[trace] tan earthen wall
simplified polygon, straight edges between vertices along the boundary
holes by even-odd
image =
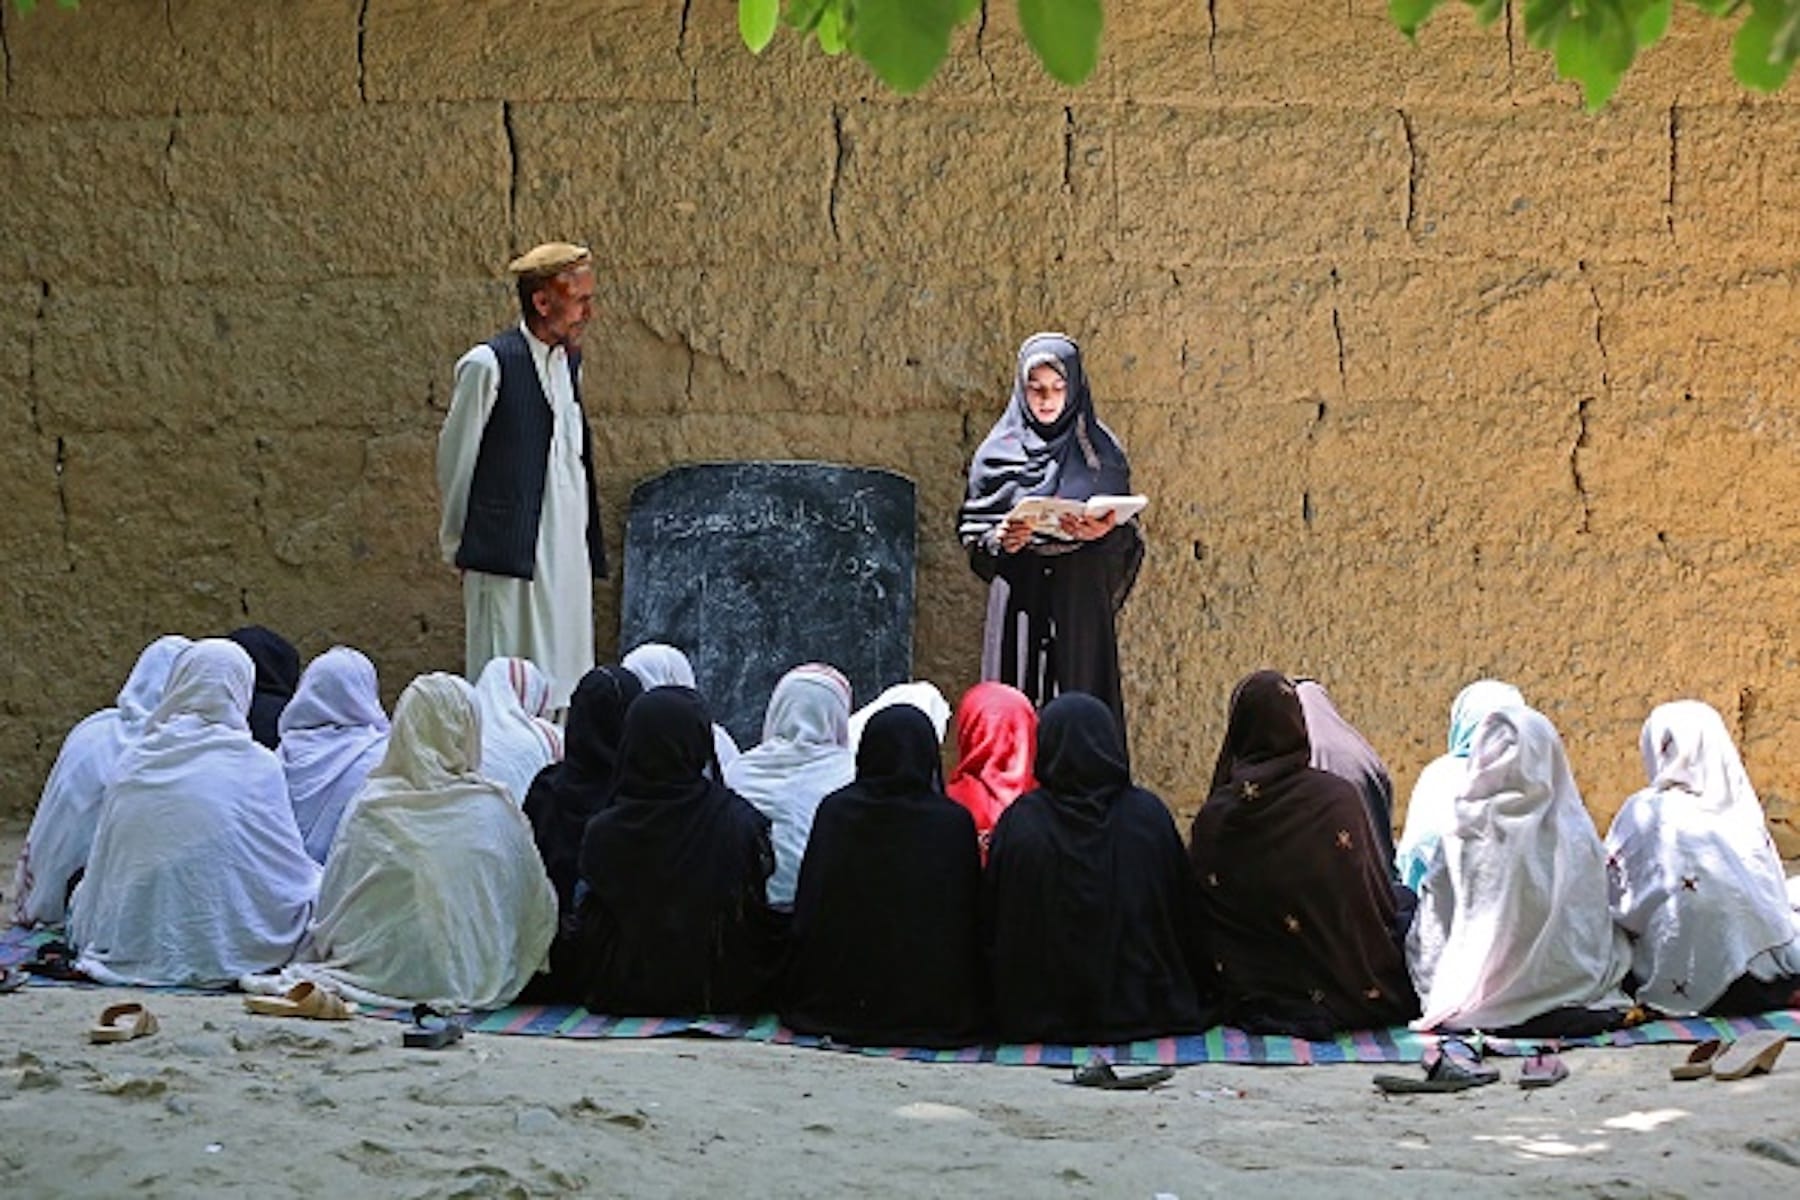
[[[1139,774],[1185,811],[1202,798],[1232,681],[1261,664],[1319,676],[1391,762],[1402,794],[1441,744],[1451,696],[1483,673],[1513,679],[1563,730],[1591,808],[1603,821],[1641,780],[1636,731],[1655,701],[1695,694],[1725,712],[1772,813],[1800,820],[1800,682],[1789,624],[1800,594],[1800,93],[1749,101],[1728,81],[1728,31],[1685,13],[1604,115],[1586,116],[1523,39],[1446,12],[1412,50],[1383,20],[1384,0],[1115,0],[1101,70],[1074,92],[1039,73],[1001,0],[919,99],[891,97],[859,66],[781,44],[759,61],[740,48],[731,0],[478,3],[470,0],[87,0],[79,11],[5,12],[0,135],[0,506],[7,584],[0,598],[0,809],[27,812],[68,723],[107,701],[145,640],[260,621],[290,633],[308,656],[341,639],[374,654],[390,698],[415,671],[460,664],[460,605],[452,574],[434,559],[433,451],[454,357],[509,315],[500,266],[515,248],[556,235],[599,249],[603,318],[589,334],[589,387],[612,546],[631,484],[677,461],[814,456],[894,467],[919,481],[922,515],[917,670],[954,694],[973,680],[983,597],[950,534],[967,458],[1002,401],[1017,340],[1046,325],[1082,338],[1104,415],[1132,450],[1152,552],[1122,631]],[[616,581],[598,602],[603,647],[616,630]]]

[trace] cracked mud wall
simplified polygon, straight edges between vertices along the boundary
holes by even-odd
[[[0,455],[8,586],[0,596],[0,809],[27,812],[69,722],[106,701],[149,637],[261,621],[290,633],[309,656],[342,639],[376,657],[389,699],[415,671],[460,664],[460,604],[452,574],[435,560],[432,456],[454,358],[510,312],[500,267],[514,249],[551,236],[589,240],[602,266],[587,388],[613,549],[631,484],[676,462],[731,457],[820,457],[896,468],[918,480],[922,509],[916,669],[954,693],[973,680],[983,599],[950,534],[967,458],[1003,400],[1015,344],[1036,327],[1068,328],[1086,344],[1101,410],[1132,451],[1152,553],[1122,629],[1138,773],[1184,812],[1200,802],[1234,679],[1263,664],[1320,677],[1392,764],[1402,795],[1441,743],[1451,697],[1483,673],[1510,678],[1563,729],[1588,803],[1602,822],[1641,781],[1636,732],[1654,702],[1696,695],[1722,709],[1774,816],[1800,820],[1800,689],[1789,622],[1799,600],[1800,93],[1749,101],[1728,80],[1728,30],[1683,14],[1605,114],[1588,117],[1522,37],[1446,12],[1411,49],[1384,21],[1382,0],[1136,0],[1112,5],[1103,65],[1078,91],[1050,83],[1024,49],[1012,3],[995,2],[922,97],[895,99],[858,67],[780,44],[760,60],[740,49],[730,0],[469,4],[438,0],[98,0],[0,19]],[[603,648],[616,632],[616,579],[597,598]]]

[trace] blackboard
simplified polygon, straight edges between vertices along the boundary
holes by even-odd
[[[826,661],[849,676],[858,706],[911,675],[916,557],[916,493],[912,480],[890,471],[811,462],[742,462],[679,466],[638,484],[632,491],[626,527],[619,649],[623,652],[649,641],[671,644],[688,654],[713,715],[745,749],[759,741],[768,697],[783,673],[806,661]]]

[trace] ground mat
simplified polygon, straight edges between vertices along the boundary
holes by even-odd
[[[947,1050],[907,1047],[857,1047],[787,1030],[774,1016],[610,1017],[571,1006],[515,1005],[497,1010],[470,1014],[468,1028],[477,1033],[593,1040],[696,1036],[825,1049],[911,1061],[1061,1067],[1080,1066],[1096,1053],[1118,1064],[1179,1066],[1212,1063],[1271,1065],[1381,1064],[1417,1062],[1438,1038],[1403,1028],[1347,1033],[1327,1042],[1250,1034],[1223,1026],[1198,1034],[1103,1046],[1028,1044],[979,1045]],[[1735,1038],[1756,1030],[1775,1030],[1800,1039],[1800,1010],[1782,1010],[1745,1018],[1693,1018],[1660,1020],[1593,1037],[1560,1040],[1564,1048],[1690,1043],[1715,1037]],[[0,933],[0,967],[18,965],[54,934],[15,928]],[[1488,1038],[1484,1044],[1489,1054],[1524,1055],[1536,1048],[1537,1041]],[[409,1021],[406,1010],[378,1010],[368,1015]]]

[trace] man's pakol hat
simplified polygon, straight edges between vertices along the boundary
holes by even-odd
[[[572,268],[590,265],[593,259],[588,247],[564,242],[552,242],[539,245],[508,263],[508,271],[517,278],[538,279],[552,277]]]

